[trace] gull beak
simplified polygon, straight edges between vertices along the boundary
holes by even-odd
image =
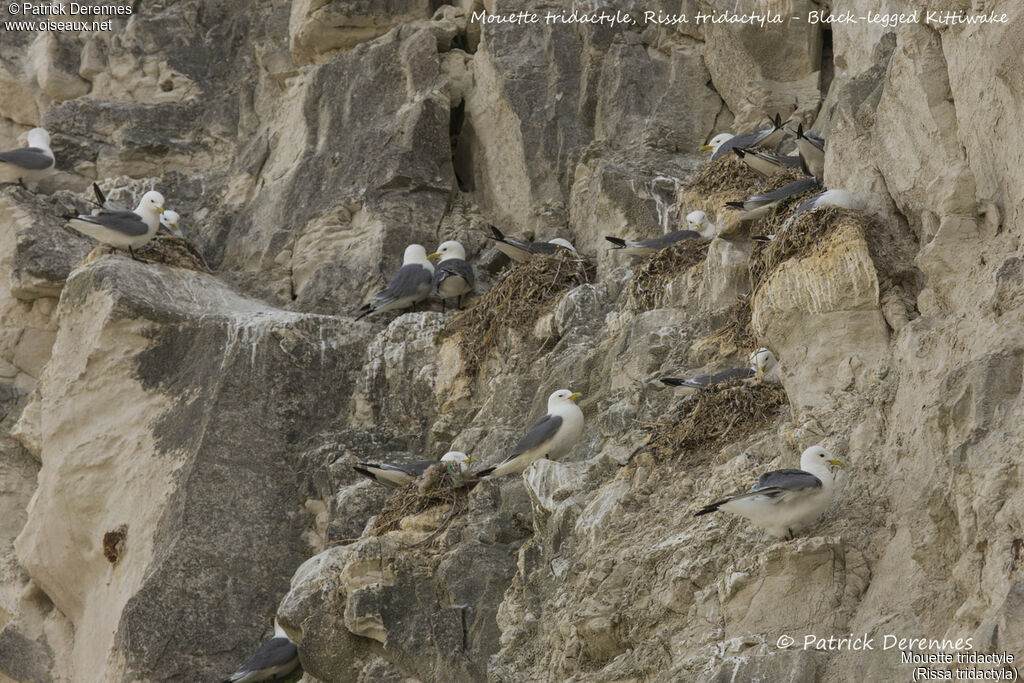
[[[158,213],[163,214],[164,210],[165,209],[161,206],[159,206],[158,208],[157,206]]]
[[[569,400],[571,400],[572,401],[582,397],[582,393],[575,392],[570,395]]]
[[[828,461],[830,465],[832,465],[838,467],[847,467],[846,463],[838,459],[833,459]]]
[[[711,145],[704,145],[697,148],[698,151],[709,151],[713,148],[712,147]]]
[[[479,460],[474,457],[471,456],[466,459],[465,464],[469,464],[474,463],[478,461]]]
[[[439,259],[441,254],[437,253],[431,253],[433,254],[428,254],[426,258],[429,260]]]

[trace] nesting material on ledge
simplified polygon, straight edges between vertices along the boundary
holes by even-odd
[[[706,453],[738,440],[770,424],[779,415],[779,408],[788,402],[784,388],[778,383],[749,384],[739,380],[700,391],[695,400],[683,401],[669,420],[655,424],[645,449],[657,460],[675,460],[688,465],[707,462]]]
[[[688,239],[665,248],[638,264],[627,287],[628,305],[635,310],[644,311],[660,307],[663,302],[664,295],[668,282],[684,271],[705,261],[711,239]]]
[[[212,271],[205,259],[191,241],[184,237],[170,234],[157,234],[148,244],[137,250],[136,257],[141,261],[148,263],[159,263],[210,274]]]
[[[783,262],[810,254],[830,234],[843,225],[852,225],[867,241],[877,268],[881,269],[871,244],[873,240],[870,236],[877,231],[874,219],[868,215],[854,210],[831,207],[800,214],[785,230],[776,233],[775,239],[764,245],[755,243],[749,264],[749,269],[752,292],[755,292],[771,273]],[[778,214],[774,214],[767,222],[773,221]]]
[[[473,374],[491,349],[497,346],[505,331],[510,329],[529,330],[538,318],[553,309],[564,293],[574,287],[594,281],[595,267],[588,260],[569,250],[561,250],[552,256],[534,258],[504,272],[500,281],[466,310],[457,313],[450,318],[441,338],[456,337],[462,352],[467,371]]]
[[[727,322],[713,334],[705,345],[713,343],[718,345],[718,355],[725,356],[741,353],[748,349],[757,347],[757,340],[753,332],[751,324],[751,308],[748,301],[740,301],[727,310]]]
[[[369,532],[372,535],[379,536],[399,528],[402,519],[418,514],[437,506],[447,506],[448,510],[441,524],[431,537],[435,536],[468,510],[468,481],[465,476],[457,473],[457,467],[449,467],[449,463],[439,463],[427,470],[419,481],[397,491],[384,505],[376,516]]]

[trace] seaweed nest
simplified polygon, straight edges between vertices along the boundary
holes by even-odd
[[[767,426],[778,416],[780,406],[789,402],[782,384],[772,383],[753,384],[734,379],[734,381],[698,391],[695,400],[684,400],[670,420],[654,424],[645,449],[657,460],[677,460],[689,465],[705,461],[697,456],[738,440]]]
[[[165,234],[158,234],[147,244],[136,251],[137,259],[146,263],[159,263],[207,273],[212,272],[206,260],[191,241],[186,238],[175,235]]]
[[[596,267],[586,259],[567,250],[560,250],[552,256],[538,257],[506,269],[497,284],[476,300],[471,307],[452,316],[442,333],[442,338],[456,337],[462,353],[467,372],[474,375],[486,355],[499,344],[506,330],[521,330],[554,308],[565,292],[579,285],[593,282]]]
[[[448,506],[448,512],[440,525],[423,543],[433,539],[468,510],[468,497],[469,487],[464,475],[455,474],[455,468],[449,468],[446,463],[430,467],[421,479],[396,492],[382,507],[369,530],[369,535],[380,536],[399,528],[401,521],[407,517],[418,514],[438,506]]]
[[[853,210],[836,207],[827,207],[806,212],[798,217],[785,229],[778,232],[772,241],[764,245],[758,244],[752,253],[749,265],[750,281],[754,293],[770,274],[782,263],[790,259],[802,257],[814,252],[828,236],[844,225],[853,225],[866,239],[877,268],[883,255],[876,251],[884,248],[884,243],[872,248],[872,235],[877,233],[875,220],[869,215]]]
[[[707,255],[710,239],[701,238],[684,240],[671,245],[652,255],[635,268],[631,279],[627,287],[627,300],[630,307],[639,311],[650,310],[662,306],[667,283],[680,273],[704,261]]]
[[[727,191],[734,194],[740,191],[756,192],[758,187],[761,176],[751,169],[741,160],[733,154],[729,154],[718,159],[709,162],[683,186],[683,190],[704,196],[708,196]]]

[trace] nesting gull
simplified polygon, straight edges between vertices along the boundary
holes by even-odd
[[[102,190],[98,184],[94,182],[92,186],[93,191],[96,198],[95,202],[101,209],[105,209],[109,211],[126,211],[129,207],[109,199]],[[160,216],[160,226],[166,229],[173,234],[179,236],[183,236],[179,226],[180,216],[177,212],[168,209],[164,209]]]
[[[799,123],[796,135],[796,143],[805,172],[812,176],[821,179],[823,176],[825,156],[824,149],[824,138],[820,135],[811,131],[804,131],[802,123]]]
[[[790,168],[801,168],[801,160],[799,156],[785,156],[749,149],[733,148],[733,152],[750,168],[762,176],[769,177]]]
[[[274,636],[269,640],[244,664],[229,678],[222,683],[251,683],[261,681],[279,680],[285,678],[299,666],[298,647],[286,634],[275,618],[274,625]]]
[[[458,451],[450,451],[439,460],[421,461],[404,464],[395,464],[364,462],[360,462],[352,468],[357,472],[385,486],[394,487],[404,487],[416,480],[431,466],[439,462],[454,463],[458,464],[460,474],[465,472],[468,465],[476,461],[476,459]]]
[[[443,300],[454,298],[458,299],[457,308],[462,309],[462,299],[464,295],[472,292],[475,284],[475,277],[472,265],[465,260],[465,251],[462,245],[456,241],[446,241],[440,245],[435,253],[428,255],[428,259],[440,258],[433,275],[433,292]]]
[[[777,361],[774,355],[769,349],[762,347],[751,353],[748,359],[749,363],[748,367],[729,369],[710,374],[699,375],[692,378],[684,379],[667,377],[660,379],[662,383],[671,386],[682,387],[690,392],[736,379],[742,379],[755,378],[760,381],[775,367]]]
[[[149,242],[156,233],[160,225],[160,217],[163,211],[164,198],[159,192],[152,190],[145,193],[134,211],[122,210],[101,210],[94,215],[80,215],[69,220],[69,225],[76,230],[103,243],[119,249],[127,249],[134,260],[134,249],[142,246]]]
[[[734,148],[738,147],[743,148],[760,146],[772,148],[778,145],[786,134],[780,117],[777,113],[775,119],[771,127],[755,130],[737,135],[721,134],[714,137],[709,144],[699,148],[703,150],[713,150],[711,160],[713,161],[721,157]]]
[[[819,187],[819,181],[815,178],[805,178],[787,184],[780,188],[761,194],[752,195],[745,200],[736,202],[726,202],[727,206],[733,209],[741,209],[745,212],[739,216],[740,220],[754,220],[767,216],[778,202],[791,196]]]
[[[793,538],[795,532],[815,522],[827,509],[832,499],[834,479],[829,466],[845,467],[845,463],[832,457],[826,449],[820,446],[812,446],[801,454],[800,469],[781,469],[762,474],[751,491],[730,497],[705,506],[694,515],[699,516],[722,510],[742,516],[779,538]]]
[[[372,313],[407,308],[427,298],[432,291],[434,267],[428,260],[425,248],[418,244],[411,244],[405,249],[402,266],[392,277],[387,286],[372,297],[371,301],[360,308],[356,321]]]
[[[581,435],[584,421],[583,412],[573,401],[582,395],[563,389],[550,394],[548,401],[548,412],[534,423],[517,444],[510,455],[498,465],[483,469],[476,473],[478,477],[489,476],[499,476],[523,471],[538,459],[561,456],[571,448]]]
[[[806,211],[830,206],[851,209],[853,209],[855,203],[853,197],[845,191],[840,189],[828,190],[812,197],[799,205],[792,215],[794,217]]]
[[[30,130],[27,136],[28,146],[0,153],[0,181],[8,183],[17,183],[23,186],[37,182],[52,172],[55,166],[55,158],[50,146],[50,135],[45,129],[36,127]]]
[[[496,242],[495,247],[515,262],[525,262],[538,255],[552,255],[562,248],[575,252],[573,245],[568,241],[562,238],[556,238],[546,242],[533,242],[507,237],[495,226],[490,226],[492,237]]]
[[[674,231],[657,237],[634,241],[628,241],[618,237],[610,236],[604,238],[613,245],[612,250],[636,257],[648,256],[658,252],[667,247],[683,240],[714,237],[716,228],[703,211],[694,211],[686,216],[688,229]]]

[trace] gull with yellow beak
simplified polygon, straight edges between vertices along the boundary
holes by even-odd
[[[409,485],[425,473],[427,469],[438,462],[451,463],[452,473],[463,474],[471,463],[477,459],[457,451],[449,451],[438,461],[421,461],[404,464],[396,464],[365,462],[360,462],[352,468],[360,474],[382,485],[392,487],[403,487]]]
[[[751,491],[729,497],[702,507],[694,516],[699,516],[722,510],[742,516],[779,538],[793,538],[795,533],[817,521],[830,505],[834,491],[834,478],[829,466],[846,467],[845,463],[832,457],[826,449],[820,446],[811,446],[801,454],[800,469],[779,469],[762,474]]]
[[[465,259],[466,255],[464,247],[457,241],[450,240],[442,243],[435,253],[427,255],[429,260],[440,259],[434,271],[432,284],[434,294],[441,298],[443,306],[446,299],[457,298],[458,309],[462,309],[462,299],[464,295],[472,292],[475,284],[475,276],[472,265]]]
[[[134,260],[134,249],[143,246],[153,238],[160,226],[160,219],[163,212],[164,197],[158,191],[152,190],[144,194],[135,211],[103,209],[94,215],[79,215],[69,220],[69,225],[77,231],[115,248],[128,250]]]
[[[542,458],[558,457],[569,451],[582,434],[584,419],[582,410],[573,402],[582,396],[567,389],[562,389],[550,394],[548,401],[548,412],[536,421],[517,444],[510,455],[498,465],[486,468],[476,473],[478,477],[497,476],[524,471],[534,462]]]
[[[127,211],[127,207],[115,201],[109,199],[97,183],[95,182],[91,185],[96,198],[94,203],[102,209],[109,211]],[[166,229],[173,234],[181,237],[183,235],[179,227],[180,216],[176,211],[170,210],[165,208],[160,217],[160,226]]]
[[[716,160],[735,148],[761,147],[774,148],[782,141],[786,133],[780,115],[777,114],[770,127],[734,135],[727,133],[717,134],[707,145],[697,148],[702,151],[713,150],[711,161]]]
[[[753,378],[757,382],[763,381],[766,375],[775,367],[777,362],[775,356],[769,349],[762,347],[751,353],[748,360],[750,366],[742,368],[733,368],[709,374],[705,374],[686,379],[668,377],[660,379],[662,383],[672,386],[683,387],[689,393],[715,385],[737,379],[748,379]]]

